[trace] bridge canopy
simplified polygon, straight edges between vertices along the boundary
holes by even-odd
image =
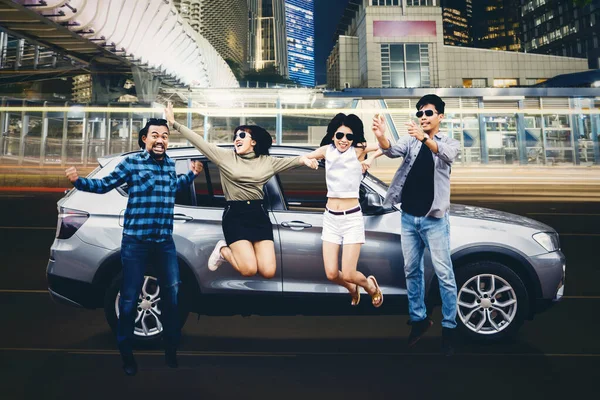
[[[229,66],[207,40],[194,30],[178,13],[170,0],[43,0],[16,0],[9,4],[11,19],[2,22],[5,28],[65,53],[81,61],[90,61],[102,62],[102,58],[117,59],[125,63],[139,67],[164,80],[181,86],[205,88],[220,88],[239,87],[238,83]]]

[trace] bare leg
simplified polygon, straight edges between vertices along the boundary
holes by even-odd
[[[376,288],[373,282],[365,277],[361,272],[357,271],[357,265],[362,244],[359,243],[355,244],[348,244],[343,246],[342,261],[342,267],[343,279],[351,283],[364,288],[367,293],[372,296],[376,292]]]
[[[332,282],[344,287],[351,293],[355,290],[355,285],[350,283],[345,280],[339,270],[338,260],[340,245],[331,242],[323,241],[323,256],[325,271],[328,279]]]
[[[241,240],[233,243],[228,247],[221,247],[221,254],[242,276],[254,276],[257,272],[257,262],[256,257],[252,243],[246,240]]]
[[[273,278],[276,272],[276,258],[274,246],[274,242],[270,240],[264,240],[253,243],[254,251],[256,256],[258,273],[265,278],[269,279]]]

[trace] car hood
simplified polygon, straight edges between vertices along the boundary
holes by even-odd
[[[470,218],[482,220],[498,222],[523,226],[543,231],[551,232],[556,231],[549,226],[538,221],[522,216],[500,211],[479,207],[456,204],[452,204],[450,210],[451,216]]]

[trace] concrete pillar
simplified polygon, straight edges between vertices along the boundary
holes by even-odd
[[[594,165],[600,165],[600,147],[599,143],[600,139],[600,115],[596,114],[590,114],[592,131],[591,135],[593,143],[594,155]]]
[[[18,161],[18,165],[22,165],[24,160],[25,146],[25,139],[28,133],[28,127],[29,117],[26,112],[26,102],[24,99],[22,103],[23,109],[21,116],[21,130],[19,148]]]
[[[87,127],[88,117],[88,113],[86,110],[83,114],[82,133],[82,162],[84,167],[86,167],[88,163],[89,143],[90,138],[89,137],[89,133]]]
[[[478,113],[478,117],[480,138],[481,164],[489,164],[489,154],[487,145],[486,126],[483,113]],[[478,102],[478,107],[480,110],[484,108],[483,99],[479,97]]]
[[[522,111],[524,107],[524,100],[518,100],[518,107],[520,111],[516,114],[517,122],[517,145],[519,156],[519,160],[521,165],[526,165],[528,162],[526,140],[524,115]]]
[[[161,80],[149,72],[143,70],[136,66],[132,66],[133,77],[135,84],[136,92],[139,102],[146,103],[151,103],[155,101],[160,87]],[[188,126],[191,127],[191,124]]]
[[[3,110],[0,113],[0,157],[4,156],[4,148],[5,138],[8,136],[7,121],[8,123],[7,112]],[[6,107],[6,98],[2,97],[0,105],[2,108]],[[0,35],[0,44],[2,39]],[[1,53],[1,48],[0,51]]]
[[[282,142],[282,113],[280,112],[282,111],[278,111],[276,115],[276,144],[281,146]],[[281,109],[281,100],[279,96],[278,96],[276,104],[276,108],[279,110]]]
[[[62,133],[61,154],[61,167],[65,167],[67,163],[67,155],[68,133],[68,112],[66,109],[63,114],[63,129]],[[68,107],[68,102],[65,102],[64,107]]]
[[[42,113],[42,126],[40,138],[40,167],[45,163],[45,158],[46,142],[48,134],[48,119],[46,107],[48,106],[46,100],[43,105],[45,110]]]

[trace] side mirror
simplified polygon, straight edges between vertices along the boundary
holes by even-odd
[[[362,206],[364,212],[370,214],[379,214],[384,212],[385,210],[381,196],[376,193],[367,193]]]

